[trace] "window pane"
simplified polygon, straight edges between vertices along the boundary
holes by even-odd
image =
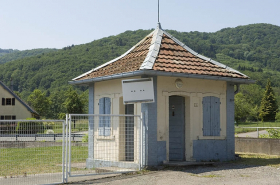
[[[6,98],[6,105],[11,105],[11,98]]]
[[[5,120],[11,120],[12,118],[12,116],[5,116]]]

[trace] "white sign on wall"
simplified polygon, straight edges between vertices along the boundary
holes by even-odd
[[[154,95],[153,78],[142,78],[138,79],[134,79],[122,80],[122,86],[123,98],[123,102],[124,104],[143,103],[153,103],[154,101]]]

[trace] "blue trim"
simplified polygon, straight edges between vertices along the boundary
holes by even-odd
[[[163,164],[164,160],[165,162],[167,158],[166,153],[166,141],[157,141],[157,153],[158,159],[157,157],[157,162],[159,165]]]
[[[34,110],[26,103],[21,99],[10,89],[2,82],[0,80],[0,85],[2,85],[2,87],[6,90],[18,100],[21,104],[25,106],[28,110],[29,111],[32,113],[34,113],[38,115],[40,115]]]
[[[226,144],[227,150],[227,156],[228,160],[234,160],[235,158],[235,147],[234,124],[234,85],[233,83],[227,83],[226,96],[226,130],[227,146]]]
[[[93,116],[89,116],[89,121],[88,138],[88,157],[86,161],[86,164],[87,168],[93,168],[94,162],[94,138],[94,118]],[[89,101],[88,114],[94,114],[94,84],[90,84],[89,89]]]
[[[193,143],[193,156],[196,161],[227,161],[229,160],[227,156],[227,140],[194,140]]]
[[[160,148],[162,147],[158,145],[157,136],[157,77],[153,77],[154,91],[154,103],[142,103],[141,106],[141,110],[143,114],[143,138],[144,142],[143,145],[143,149],[144,155],[143,153],[144,158],[143,160],[145,165],[151,166],[158,165],[158,158],[159,158],[158,154],[158,150],[161,151],[163,150],[157,148],[160,147]]]

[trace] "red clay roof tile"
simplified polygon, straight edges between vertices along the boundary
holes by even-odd
[[[159,51],[152,70],[181,73],[196,74],[228,77],[239,78],[248,78],[248,77],[237,72],[231,71],[220,66],[198,57],[190,52],[186,49],[181,46],[174,41],[165,34],[163,34]],[[93,78],[121,73],[130,72],[134,71],[139,70],[149,51],[151,45],[153,35],[149,35],[151,36],[147,37],[125,56],[92,72],[77,79],[76,80],[88,79]]]

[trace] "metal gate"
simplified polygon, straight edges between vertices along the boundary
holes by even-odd
[[[40,184],[59,184],[78,179],[83,180],[81,176],[123,173],[136,171],[141,169],[142,159],[142,127],[141,116],[129,115],[107,115],[71,114],[66,116],[66,120],[0,120],[0,184],[10,185],[19,184],[23,185]]]
[[[66,183],[72,177],[107,174],[124,173],[135,171],[141,169],[142,149],[142,135],[141,116],[133,115],[118,115],[102,114],[98,115],[90,114],[70,114],[66,116],[66,121],[68,126],[66,132],[66,149],[67,153],[66,158]]]

